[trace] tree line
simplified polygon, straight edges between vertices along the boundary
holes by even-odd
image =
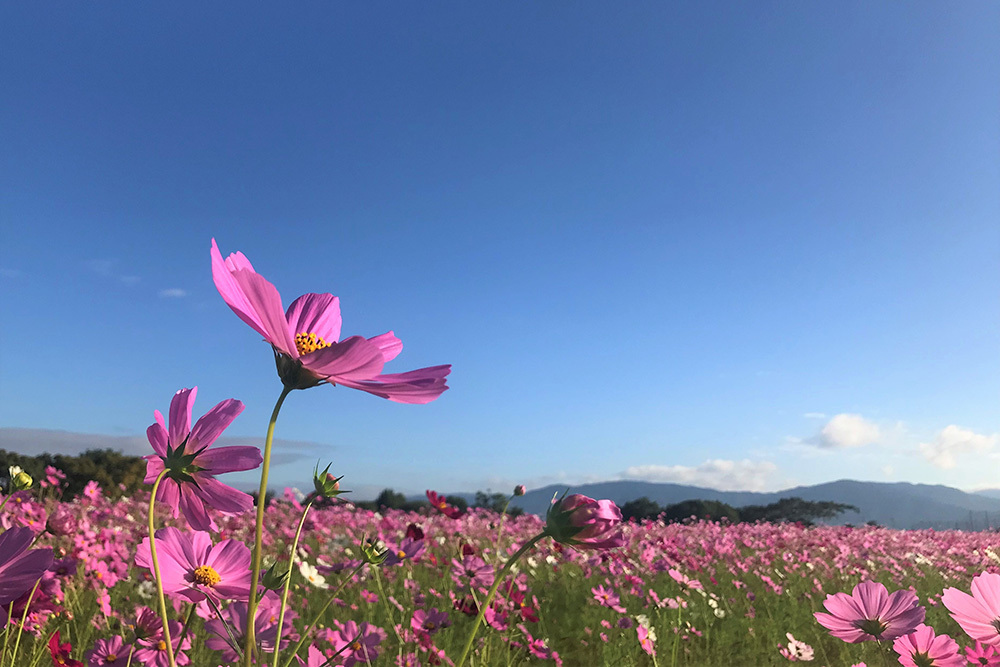
[[[750,505],[737,508],[721,501],[707,500],[687,500],[679,503],[662,506],[645,496],[622,504],[621,509],[624,519],[645,520],[659,520],[667,523],[680,522],[693,518],[718,521],[725,520],[731,523],[744,523],[765,522],[772,523],[793,522],[811,526],[819,519],[831,519],[846,511],[859,512],[858,508],[852,505],[828,501],[809,501],[796,497],[783,498],[769,505]]]

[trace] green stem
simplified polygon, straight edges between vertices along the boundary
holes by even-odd
[[[499,555],[501,548],[500,542],[501,543],[504,521],[506,517],[506,513],[513,498],[512,495],[507,501],[502,512],[501,512],[495,545],[495,550]]]
[[[178,639],[178,648],[182,644],[187,632],[195,610],[195,604],[190,604],[180,635]]]
[[[292,661],[308,638],[312,630],[340,591],[353,577],[361,571],[365,564],[363,561],[349,574],[331,594],[328,600],[316,615],[312,621],[302,634],[299,641],[293,650],[291,655],[285,663],[284,667],[290,667]]]
[[[460,658],[456,667],[463,667],[470,651],[486,610],[507,573],[515,562],[527,551],[543,538],[549,536],[546,530],[528,541],[509,558],[496,576],[485,600],[479,606],[479,611]]]
[[[4,498],[2,502],[0,502],[0,511],[1,513],[3,509],[9,500],[12,494],[8,493]]]
[[[678,602],[677,626],[675,628],[675,634],[672,648],[671,667],[676,667],[680,636],[680,631],[682,608]]]
[[[148,516],[148,530],[151,556],[158,596],[159,608],[169,663],[170,667],[176,667],[174,653],[169,630],[169,622],[160,572],[154,535],[155,529],[155,509],[156,495],[161,482],[168,472],[166,468],[158,476],[153,485],[150,500]]]
[[[21,638],[31,602],[36,591],[41,581],[40,577],[35,583],[33,587],[23,610],[22,617],[12,655],[11,667],[15,667]]]
[[[277,625],[277,640],[274,648],[273,659],[273,667],[279,667],[280,644],[282,633],[285,613],[290,586],[292,570],[294,563],[301,532],[308,513],[312,505],[313,500],[310,500],[305,507],[301,517],[291,546],[289,558],[288,572],[283,589]]]
[[[248,620],[245,637],[243,663],[245,667],[252,667],[253,656],[255,645],[255,633],[254,622],[258,599],[258,585],[262,562],[263,550],[263,526],[266,500],[268,476],[273,438],[277,417],[285,399],[293,388],[284,385],[282,391],[274,407],[267,430],[263,457],[261,479],[257,499],[257,509],[250,596],[248,602],[247,616]]]

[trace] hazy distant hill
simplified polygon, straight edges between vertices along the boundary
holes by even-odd
[[[570,492],[584,494],[596,498],[608,498],[619,504],[644,496],[664,506],[692,499],[717,500],[738,507],[751,504],[768,504],[786,497],[797,497],[813,501],[831,501],[855,505],[861,511],[844,513],[831,523],[859,525],[871,521],[893,528],[922,528],[980,530],[1000,525],[1000,491],[968,493],[947,486],[904,483],[886,483],[843,480],[812,486],[797,487],[773,493],[731,492],[673,484],[623,480],[573,486]],[[530,491],[513,502],[531,513],[544,514],[554,494],[562,494],[567,487],[554,485]]]

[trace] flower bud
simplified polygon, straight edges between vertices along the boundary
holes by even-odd
[[[318,463],[314,471],[313,483],[316,494],[321,497],[328,498],[332,498],[347,492],[340,490],[339,482],[342,477],[335,477],[329,473],[330,463],[321,473],[318,469]]]
[[[622,518],[621,512],[612,500],[595,500],[581,494],[565,495],[557,501],[554,497],[546,516],[546,533],[559,543],[586,549],[599,549],[621,547],[625,542],[625,537],[618,531]]]
[[[283,589],[290,572],[287,568],[283,568],[279,567],[278,563],[273,563],[262,575],[261,583],[267,589],[273,591],[278,591]]]
[[[33,481],[30,475],[26,473],[18,466],[12,466],[9,468],[10,486],[10,492],[26,490],[31,488]]]
[[[514,487],[513,496],[521,496],[525,495],[526,491],[526,487],[523,485],[518,485]]]
[[[364,539],[360,547],[363,562],[376,566],[382,565],[389,555],[389,551],[375,539]]]

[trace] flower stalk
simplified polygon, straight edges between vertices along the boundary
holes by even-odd
[[[257,508],[250,595],[248,601],[247,616],[248,620],[245,636],[243,663],[244,667],[252,667],[253,656],[255,644],[255,633],[254,622],[258,600],[258,585],[262,563],[263,541],[263,525],[266,506],[266,496],[272,444],[275,427],[278,415],[285,399],[293,388],[285,384],[273,410],[267,430],[263,457],[261,479],[257,499]]]
[[[154,483],[151,494],[148,515],[148,529],[151,557],[157,590],[159,609],[169,665],[171,667],[176,667],[176,663],[169,628],[169,622],[156,547],[156,541],[154,536],[155,528],[155,505],[157,492],[161,482],[169,471],[165,469],[159,473]]]
[[[467,658],[484,617],[485,611],[492,601],[501,583],[515,562],[526,552],[543,538],[549,536],[549,531],[545,530],[529,540],[516,551],[505,563],[495,577],[494,581],[485,598],[479,606],[479,610],[470,633],[458,662],[456,663],[457,667],[463,667]]]

